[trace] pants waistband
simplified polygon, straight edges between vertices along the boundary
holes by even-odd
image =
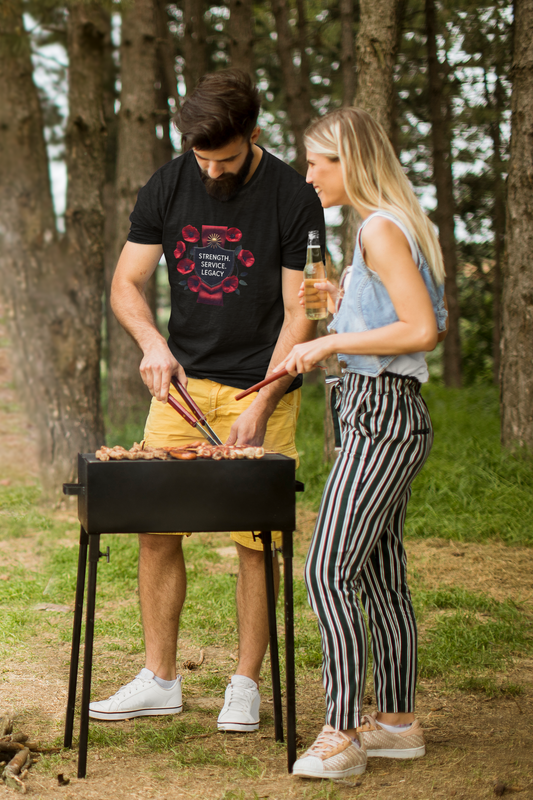
[[[403,394],[420,394],[421,382],[417,379],[411,376],[401,375],[385,371],[378,376],[369,376],[358,373],[348,372],[344,372],[344,382],[359,390],[369,390],[377,394],[381,394],[392,392]]]

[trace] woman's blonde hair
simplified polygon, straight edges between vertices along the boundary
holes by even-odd
[[[329,113],[311,124],[305,134],[305,145],[311,152],[324,155],[330,159],[340,161],[346,193],[350,201],[355,205],[364,207],[370,211],[383,210],[394,214],[405,226],[420,247],[438,284],[444,283],[445,273],[441,249],[432,224],[423,211],[382,126],[362,109],[345,107]]]

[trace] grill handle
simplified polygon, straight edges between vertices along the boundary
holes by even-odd
[[[294,489],[295,492],[303,492],[305,491],[305,487],[304,483],[298,480],[295,480]]]
[[[86,488],[84,484],[70,483],[64,483],[63,486],[63,493],[66,495],[84,495],[86,491]]]

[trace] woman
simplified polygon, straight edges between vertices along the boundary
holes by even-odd
[[[327,724],[309,750],[294,764],[294,775],[313,778],[341,778],[365,771],[367,756],[410,758],[425,754],[424,734],[414,715],[417,643],[415,618],[406,579],[406,558],[402,543],[405,514],[413,480],[429,455],[433,437],[430,417],[419,390],[429,376],[424,356],[445,336],[447,314],[444,302],[444,270],[440,248],[431,223],[423,213],[383,129],[365,111],[346,107],[317,120],[306,133],[308,168],[307,179],[317,191],[324,208],[342,204],[352,205],[363,220],[357,236],[350,281],[341,299],[331,283],[315,283],[316,289],[328,291],[337,302],[337,312],[329,328],[336,333],[294,347],[277,369],[287,368],[292,374],[304,373],[335,352],[345,369],[336,400],[343,446],[326,485],[304,573],[310,602],[317,615],[322,639]],[[367,635],[358,593],[370,626],[377,714],[361,717],[367,661]]]

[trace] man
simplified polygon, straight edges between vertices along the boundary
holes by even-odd
[[[228,70],[205,76],[177,114],[184,154],[159,169],[140,192],[131,219],[131,231],[116,268],[111,297],[114,313],[142,350],[141,374],[153,397],[145,432],[146,443],[154,446],[183,444],[199,437],[166,402],[172,375],[184,383],[221,439],[229,444],[261,445],[296,458],[294,436],[299,407],[301,379],[283,378],[236,404],[234,394],[262,380],[296,343],[313,338],[315,330],[297,302],[309,230],[319,230],[324,238],[323,211],[314,191],[299,174],[258,146],[259,96],[250,78],[240,70]],[[90,704],[90,716],[102,719],[122,719],[137,716],[177,713],[182,710],[181,676],[176,676],[176,653],[179,619],[185,597],[186,577],[181,534],[140,534],[139,590],[146,649],[146,669],[108,700]],[[259,674],[268,643],[268,628],[262,546],[252,533],[233,532],[240,561],[236,595],[239,626],[239,663],[226,692],[225,704],[217,722],[220,730],[255,731],[259,724]],[[172,291],[168,342],[159,334],[144,296],[144,288],[164,252]]]

